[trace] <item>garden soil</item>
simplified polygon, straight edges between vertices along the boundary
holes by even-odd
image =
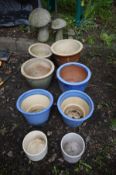
[[[112,119],[115,118],[116,113],[115,109],[116,101],[116,63],[115,58],[116,54],[112,50],[108,49],[99,49],[101,50],[86,49],[81,57],[80,63],[81,62],[85,64],[91,69],[92,73],[92,77],[89,85],[86,90],[93,100],[95,105],[95,110],[92,117],[80,126],[76,128],[71,128],[66,125],[62,120],[60,115],[57,109],[57,100],[61,92],[58,86],[55,74],[53,80],[50,85],[49,90],[54,96],[54,104],[50,115],[49,120],[44,126],[30,126],[25,120],[21,114],[17,111],[16,106],[16,101],[20,94],[32,88],[26,83],[24,78],[21,76],[20,69],[21,64],[28,59],[30,59],[28,55],[19,55],[12,53],[8,62],[3,64],[0,70],[0,76],[3,78],[10,77],[0,88],[0,175],[78,175],[104,175],[116,175],[116,132],[112,128]],[[42,131],[47,135],[48,141],[48,154],[42,161],[38,162],[33,162],[28,159],[22,149],[22,142],[25,135],[32,130],[38,130]],[[86,143],[86,150],[82,158],[81,162],[73,165],[66,163],[63,158],[61,152],[60,146],[60,142],[63,136],[70,132],[75,132],[80,134],[84,139]]]

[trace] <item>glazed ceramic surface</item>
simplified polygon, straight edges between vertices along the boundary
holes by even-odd
[[[65,135],[64,135],[61,141],[61,150],[64,158],[67,162],[71,163],[75,163],[79,161],[85,150],[85,143],[83,139],[79,134],[73,133],[69,133]]]
[[[50,46],[46,44],[42,43],[34,43],[36,44],[32,44],[28,49],[29,54],[34,57],[41,58],[51,58],[49,57],[53,54],[52,53]]]
[[[90,108],[89,110],[89,106],[87,102],[81,98],[79,97],[70,97],[66,99],[65,99],[61,105],[61,108],[64,113],[70,117],[74,118],[78,118],[76,119],[84,117],[87,115],[88,115]]]
[[[65,81],[72,82],[80,82],[86,79],[87,75],[87,73],[84,68],[83,68],[79,66],[73,65],[68,65],[70,66],[66,66],[63,68],[62,69],[60,73],[60,75]]]
[[[91,77],[91,72],[89,68],[85,65],[80,63],[74,62],[69,62],[71,63],[66,63],[62,65],[58,68],[56,73],[60,89],[62,90],[60,91],[65,91],[74,89],[75,90],[79,90],[84,91],[88,85],[89,81]]]
[[[67,125],[71,127],[75,127],[79,126],[85,121],[92,116],[94,109],[94,104],[91,98],[85,93],[80,91],[74,90],[69,90],[71,91],[67,91],[60,95],[57,102],[57,106],[62,118]]]
[[[24,100],[23,101],[21,105],[22,110],[24,110],[26,112],[33,112],[31,113],[35,112],[38,112],[43,110],[49,106],[50,102],[49,98],[47,96],[43,95],[37,95],[39,94],[35,95],[32,95],[28,97]]]
[[[31,87],[36,88],[44,88],[46,89],[49,85],[51,81],[55,67],[52,61],[48,60],[49,59],[39,58],[33,58],[29,60],[28,60],[22,64],[21,68],[21,72],[24,77],[25,77],[27,81],[30,85]]]
[[[46,155],[48,150],[47,138],[45,134],[43,132],[39,131],[33,131],[31,132],[30,132],[24,137],[22,145],[24,151],[28,158],[33,161],[39,161],[43,159]]]
[[[55,42],[51,47],[51,49],[54,55],[54,57],[58,65],[65,64],[63,63],[74,61],[78,61],[80,58],[80,52],[81,52],[83,48],[83,44],[80,41],[72,39],[63,39],[65,40],[60,40]]]
[[[45,90],[41,89],[35,89],[28,91],[24,93],[20,96],[19,97],[16,104],[17,108],[22,114],[29,124],[34,125],[42,125],[47,122],[51,108],[53,104],[53,97],[51,93]]]

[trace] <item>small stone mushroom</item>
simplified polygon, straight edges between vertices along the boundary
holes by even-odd
[[[31,26],[39,28],[38,35],[38,40],[41,42],[46,42],[49,38],[49,34],[48,25],[51,21],[51,16],[49,12],[45,9],[41,8],[37,8],[35,9],[30,13],[29,18],[29,23]]]
[[[52,26],[50,27],[54,30],[56,30],[56,40],[55,38],[56,41],[59,40],[63,39],[63,28],[66,27],[66,21],[60,18],[58,18],[52,21]]]
[[[73,39],[75,35],[75,31],[74,30],[70,28],[69,30],[68,28],[68,37],[69,39]]]

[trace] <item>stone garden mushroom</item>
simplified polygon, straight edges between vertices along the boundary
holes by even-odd
[[[55,38],[56,41],[59,40],[63,39],[63,28],[66,27],[66,21],[60,18],[58,18],[52,21],[52,26],[50,27],[54,30],[56,30],[56,40]]]
[[[68,37],[69,39],[73,39],[75,36],[75,31],[72,29],[68,29]]]
[[[35,9],[30,13],[29,18],[29,23],[30,25],[39,29],[38,34],[38,40],[41,42],[46,42],[48,40],[49,36],[48,25],[51,21],[51,16],[49,12],[45,9],[41,8],[37,8]]]

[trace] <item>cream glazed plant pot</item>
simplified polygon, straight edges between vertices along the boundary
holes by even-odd
[[[45,89],[48,88],[49,85],[51,81],[55,67],[53,63],[53,62],[48,59],[42,58],[33,58],[29,60],[28,60],[22,64],[21,69],[21,74],[25,77],[27,81],[30,85],[31,87],[36,88],[41,88]]]
[[[39,58],[50,58],[52,54],[52,52],[50,46],[48,44],[40,43],[35,43],[31,45],[30,46],[28,49],[29,54],[34,57]]]

